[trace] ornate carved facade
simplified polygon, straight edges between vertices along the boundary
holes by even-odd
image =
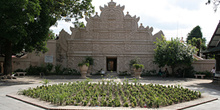
[[[154,50],[155,46],[153,42],[156,40],[156,37],[161,37],[163,31],[160,31],[154,35],[152,35],[153,27],[145,27],[141,25],[138,25],[139,17],[134,16],[132,17],[128,12],[125,16],[123,11],[125,7],[116,4],[116,3],[112,1],[107,4],[109,5],[104,5],[104,7],[100,7],[101,13],[99,16],[96,12],[95,16],[88,18],[86,18],[87,24],[85,28],[71,28],[72,34],[70,35],[63,30],[60,33],[59,39],[57,42],[57,62],[67,67],[78,69],[77,64],[83,60],[85,56],[91,56],[95,59],[93,69],[95,71],[102,69],[106,71],[111,67],[110,63],[114,63],[115,67],[114,68],[115,71],[125,71],[129,70],[129,64],[130,60],[136,58],[134,57],[139,57],[142,64],[144,64],[146,70],[157,69],[157,66],[153,64],[153,60]]]

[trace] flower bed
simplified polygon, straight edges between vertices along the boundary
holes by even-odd
[[[104,81],[96,83],[90,83],[89,80],[79,82],[75,82],[63,83],[51,85],[43,85],[39,87],[34,88],[30,88],[26,90],[21,91],[21,94],[34,98],[38,98],[56,105],[64,105],[87,106],[97,106],[120,107],[120,106],[127,107],[140,107],[155,108],[163,106],[166,106],[179,103],[196,99],[201,97],[201,93],[196,91],[189,90],[189,89],[178,86],[168,86],[149,84],[148,85],[144,84],[137,83],[131,84],[126,80],[122,83],[117,83],[112,80],[108,81]]]

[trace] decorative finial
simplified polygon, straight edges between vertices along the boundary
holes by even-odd
[[[127,10],[127,14],[129,14],[129,12]]]
[[[96,12],[96,15],[98,15],[98,12]]]
[[[113,8],[117,7],[116,6],[116,3],[114,2],[113,1],[114,0],[111,0],[111,2],[108,3],[108,7]]]
[[[139,25],[142,26],[142,23]]]

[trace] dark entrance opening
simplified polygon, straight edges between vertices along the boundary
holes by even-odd
[[[216,53],[216,74],[219,74],[217,75],[215,76],[220,76],[220,55],[217,55]]]
[[[107,71],[117,71],[117,58],[115,57],[107,57],[106,62],[107,60]]]

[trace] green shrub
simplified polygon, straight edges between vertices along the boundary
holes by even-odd
[[[70,103],[74,105],[75,104],[75,100],[71,100]]]
[[[94,100],[93,102],[91,99],[90,104],[90,106],[95,106]]]
[[[141,76],[157,76],[158,74],[157,75],[156,70],[147,70],[143,69]]]
[[[126,71],[119,71],[119,76],[129,76],[130,74]]]
[[[143,108],[145,103],[144,102],[142,99],[140,102],[140,107],[142,107]]]
[[[78,64],[79,68],[80,67],[84,65],[88,66],[89,68],[89,63],[84,61],[83,62]]]
[[[62,74],[61,65],[59,64],[58,63],[55,67],[55,74]]]
[[[72,69],[71,71],[71,75],[80,75],[80,72],[75,69]]]
[[[127,101],[127,97],[123,97],[123,101],[126,102]]]
[[[61,73],[63,74],[61,75],[68,75],[72,73],[71,70],[72,72],[71,68],[63,68]]]
[[[199,90],[198,94],[199,92],[198,97],[201,97],[201,92]]]
[[[107,101],[103,101],[102,104],[102,106],[107,106]]]
[[[42,66],[41,67],[35,66],[30,65],[30,67],[26,69],[27,74],[30,75],[39,75],[41,72],[46,73],[46,69]]]
[[[123,106],[124,107],[128,107],[128,105],[129,107],[128,102],[125,102]]]
[[[110,107],[114,106],[113,105],[113,101],[111,100],[109,100],[108,105]]]
[[[65,97],[63,94],[61,94],[57,96],[59,101],[59,105],[62,105],[64,101]]]
[[[129,66],[132,67],[134,63],[135,64],[138,64],[140,62],[138,57],[137,57],[134,59],[130,60]]]
[[[212,77],[212,73],[209,71],[205,71],[201,72],[197,72],[194,74],[200,74],[205,75],[206,78],[208,78]]]
[[[70,105],[70,101],[66,101],[66,105]]]
[[[136,106],[135,102],[132,102],[131,105],[131,107],[135,108]]]
[[[186,75],[183,77],[194,78],[195,71],[193,66],[188,66],[190,67],[183,68],[181,71]]]
[[[175,104],[178,103],[178,99],[176,98],[174,98],[173,101]]]
[[[88,65],[94,65],[94,59],[90,56],[86,56],[88,57],[85,57],[86,62],[90,64]]]
[[[29,67],[24,71],[26,71],[28,75],[39,75],[40,73],[44,73],[44,75],[50,75],[52,73],[53,65],[54,64],[48,63],[46,65],[42,64],[41,66],[34,66],[30,65],[30,67]],[[56,71],[56,68],[55,69]]]
[[[114,101],[115,105],[114,103],[115,107],[120,107],[121,104],[119,100],[116,100]]]
[[[179,97],[179,101],[182,102],[183,101],[183,97]]]
[[[171,101],[170,99],[168,102],[169,105],[172,105],[173,103],[172,99]]]
[[[44,85],[50,84],[49,83],[50,81],[46,79],[44,79],[42,83]]]
[[[137,69],[141,68],[142,70],[144,67],[144,65],[142,64],[133,64],[133,68],[134,67]]]
[[[39,75],[39,73],[44,73],[44,75],[51,75],[52,73],[52,71],[53,65],[49,63],[48,64],[47,63],[45,67],[44,65],[38,66],[31,66],[24,71],[26,71],[28,75]],[[80,75],[80,72],[75,69],[67,68],[65,68],[61,69],[61,65],[56,65],[55,68],[55,70],[53,74],[58,75]]]
[[[154,104],[158,109],[161,102],[160,98],[159,97],[155,97],[154,100]]]
[[[95,106],[99,106],[99,103],[96,99],[95,104]]]
[[[80,72],[75,69],[67,68],[63,68],[59,73],[59,75],[80,75]]]
[[[175,103],[192,100],[201,97],[201,93],[196,91],[192,91],[186,88],[178,86],[165,86],[157,84],[139,85],[141,84],[130,84],[125,81],[122,84],[111,81],[94,83],[89,83],[89,79],[84,81],[80,81],[69,83],[63,83],[51,85],[43,85],[35,88],[31,88],[26,90],[21,91],[20,95],[21,94],[34,98],[37,98],[44,101],[48,101],[53,104],[60,105],[80,105],[87,106],[89,102],[91,106],[96,106],[100,105],[102,106],[117,107],[121,106],[121,104],[125,107],[130,107],[128,106],[135,107],[137,106],[144,107],[146,103],[148,107],[156,107],[170,105]],[[105,93],[107,95],[101,95]],[[121,94],[124,93],[124,95]]]
[[[51,63],[47,63],[45,67],[48,74],[50,74],[53,68],[53,64]]]

